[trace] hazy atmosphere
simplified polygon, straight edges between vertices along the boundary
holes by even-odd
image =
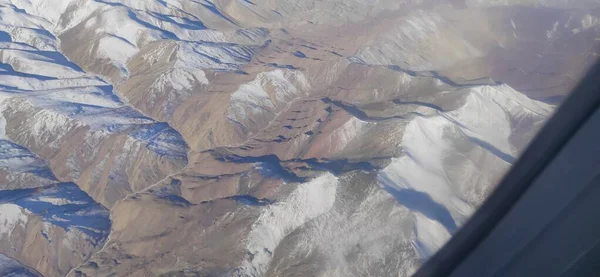
[[[591,0],[55,0],[0,0],[0,276],[218,276],[409,277],[470,218],[600,53],[600,2]]]

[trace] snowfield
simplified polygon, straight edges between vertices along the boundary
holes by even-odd
[[[550,105],[529,99],[508,86],[504,85],[493,87],[487,86],[470,88],[464,104],[460,108],[428,117],[416,117],[406,126],[401,145],[403,156],[392,159],[392,163],[378,174],[379,185],[387,190],[402,204],[415,213],[415,230],[417,234],[414,243],[420,254],[425,258],[431,255],[465,222],[494,186],[496,181],[511,165],[523,149],[512,143],[515,130],[528,126],[532,128],[544,122],[552,110]]]

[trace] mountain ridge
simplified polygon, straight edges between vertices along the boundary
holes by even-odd
[[[226,0],[218,1],[91,1],[1,0],[0,5],[0,91],[3,133],[0,142],[0,205],[21,215],[0,220],[0,252],[7,262],[0,264],[0,272],[16,269],[44,276],[157,276],[161,275],[270,276],[305,274],[320,276],[392,275],[409,276],[459,228],[490,192],[554,109],[556,100],[565,96],[597,54],[598,10],[595,1],[579,2],[577,8],[559,0],[505,1],[319,1]],[[88,235],[90,221],[76,221],[70,208],[85,204],[102,224],[96,239]],[[43,249],[33,255],[27,245]]]

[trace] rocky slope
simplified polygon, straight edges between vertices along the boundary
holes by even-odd
[[[463,224],[492,189],[597,55],[600,8],[595,1],[532,0],[528,1],[386,1],[196,0],[192,1],[64,0],[0,0],[0,273],[61,276],[409,276]]]

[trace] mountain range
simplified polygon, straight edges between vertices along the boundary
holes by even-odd
[[[211,0],[0,0],[0,276],[409,276],[468,220],[598,55],[600,36],[600,3],[595,0]]]

